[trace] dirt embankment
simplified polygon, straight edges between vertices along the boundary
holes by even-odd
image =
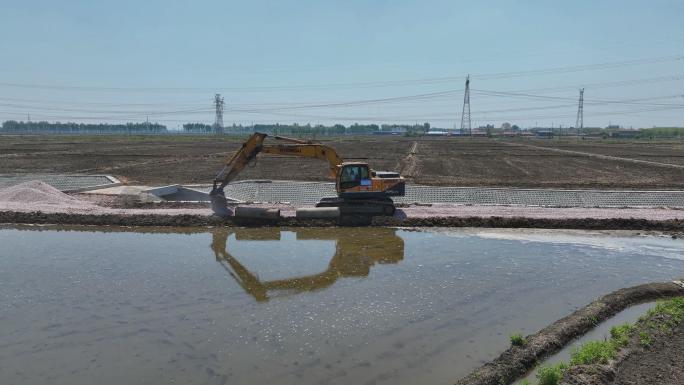
[[[684,296],[684,287],[674,283],[650,283],[629,288],[621,289],[602,297],[534,334],[526,337],[527,342],[523,347],[512,346],[494,360],[478,368],[469,375],[458,381],[456,385],[494,385],[509,384],[526,373],[545,357],[558,351],[569,342],[585,333],[598,324],[628,307],[639,303],[677,296]]]
[[[614,385],[673,385],[684,384],[684,354],[681,353],[684,346],[684,323],[680,323],[678,327],[670,333],[661,333],[653,337],[652,348],[644,350],[637,350],[621,364],[618,372],[613,382]]]
[[[606,363],[572,366],[564,374],[559,385],[679,385],[684,384],[684,356],[681,351],[684,344],[684,323],[674,305],[666,311],[667,305],[662,305],[661,311],[657,307],[640,318],[633,327],[629,341],[617,354],[615,358]]]
[[[21,224],[58,224],[114,226],[150,226],[173,227],[216,226],[300,226],[304,227],[319,226],[378,226],[382,227],[393,226],[418,227],[477,227],[500,228],[536,228],[559,229],[616,230],[629,230],[662,231],[672,233],[675,238],[684,232],[684,221],[676,220],[655,221],[625,218],[621,219],[552,219],[515,217],[511,218],[493,217],[469,217],[457,218],[447,217],[425,218],[408,218],[404,219],[377,217],[372,219],[361,217],[348,217],[337,220],[317,219],[307,219],[292,217],[283,217],[274,221],[241,220],[237,218],[221,218],[205,215],[179,214],[175,215],[161,214],[82,214],[0,211],[0,223]]]

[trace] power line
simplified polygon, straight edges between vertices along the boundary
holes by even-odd
[[[262,109],[235,109],[232,111],[245,112],[263,112],[289,110],[311,109],[341,107],[349,107],[399,102],[404,101],[425,100],[447,96],[450,96],[458,93],[463,90],[448,90],[444,91],[395,97],[371,99],[365,99],[352,101],[316,104],[290,106]]]
[[[684,55],[678,54],[673,55],[651,58],[638,59],[622,61],[607,62],[595,64],[591,64],[568,66],[543,69],[529,70],[513,72],[504,72],[496,74],[488,74],[476,75],[473,77],[483,80],[500,79],[553,74],[609,69],[624,67],[628,66],[678,61],[684,60]]]
[[[134,114],[155,115],[174,114],[190,112],[201,112],[206,111],[208,107],[196,106],[194,108],[190,108],[177,110],[161,111],[139,110],[103,110],[81,109],[64,108],[62,107],[58,108],[46,106],[40,106],[41,110],[71,112],[94,113],[121,114]],[[35,105],[25,105],[9,103],[0,103],[0,107],[23,108],[35,108]]]
[[[321,84],[268,86],[234,87],[223,87],[217,88],[221,91],[260,92],[269,91],[304,90],[315,90],[337,88],[364,88],[387,87],[438,84],[461,81],[462,76],[446,76],[441,77],[364,82],[335,83]],[[474,75],[473,78],[484,80],[513,78],[565,73],[610,69],[630,66],[652,64],[684,60],[684,55],[679,54],[667,56],[589,64],[510,72],[506,72]],[[216,89],[216,87],[115,87],[95,86],[34,84],[7,82],[0,82],[0,86],[4,87],[53,90],[120,92],[149,92],[153,93],[166,92],[205,92]]]
[[[88,105],[108,107],[139,107],[143,108],[156,107],[167,107],[172,106],[178,108],[201,108],[205,105],[190,104],[188,103],[179,104],[169,103],[115,103],[84,101],[73,101],[38,99],[28,99],[0,97],[0,101],[11,102],[0,104],[0,105],[5,106],[21,108],[33,108],[33,105],[29,106],[17,104],[15,102],[35,103],[39,103],[44,106],[49,105]],[[559,86],[511,91],[505,92],[546,92],[570,90],[575,90],[579,87],[596,89],[601,88],[619,87],[643,84],[654,84],[660,82],[670,82],[684,80],[684,75],[680,74],[646,78],[622,80],[608,82],[588,83],[580,85]],[[257,108],[266,106],[277,107],[304,106],[315,104],[315,102],[302,102],[296,103],[290,102],[288,103],[262,103],[232,104],[236,107],[249,108]],[[80,109],[70,109],[62,107],[55,107],[51,110],[60,110],[76,112],[99,112],[99,110]],[[318,104],[342,104],[347,102],[333,101]],[[112,110],[111,113],[119,113],[119,111]],[[121,113],[128,113],[128,111],[121,111]],[[103,110],[103,112],[111,112],[108,110]],[[49,107],[41,107],[45,109]]]
[[[388,122],[397,120],[415,122],[416,120],[423,121],[453,121],[455,117],[454,114],[450,117],[442,118],[436,118],[432,115],[418,116],[414,115],[410,116],[393,115],[383,116],[343,116],[293,113],[285,113],[277,112],[275,113],[261,114],[265,116],[271,115],[276,116],[283,116],[318,120],[322,119],[326,120],[349,121],[365,121]],[[475,114],[477,120],[499,121],[506,120],[523,120],[546,119],[565,118],[576,117],[575,114],[534,115],[502,116],[482,116]],[[604,111],[592,112],[592,116],[619,115],[626,115],[646,112],[675,110],[684,109],[684,107],[655,107],[614,111]]]
[[[502,91],[480,90],[473,90],[474,93],[488,96],[509,97],[518,97],[534,99],[549,100],[558,100],[573,101],[576,99],[566,97],[543,95]],[[625,100],[593,100],[589,101],[585,100],[586,103],[591,104],[620,104],[639,105],[660,106],[683,107],[684,104],[645,103],[640,102],[646,100],[667,99],[680,97],[683,95],[671,95],[669,96],[664,96],[652,98],[648,98]]]

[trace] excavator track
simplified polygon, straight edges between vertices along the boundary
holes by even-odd
[[[324,198],[316,204],[316,207],[336,207],[340,208],[340,213],[343,215],[384,216],[394,216],[395,208],[394,202],[389,198],[367,199],[345,199],[334,197],[327,197],[329,198]]]

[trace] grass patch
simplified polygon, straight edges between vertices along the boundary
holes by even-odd
[[[635,324],[625,323],[620,325],[614,326],[610,329],[610,338],[603,341],[589,341],[574,349],[571,355],[570,365],[561,362],[556,365],[539,367],[536,376],[538,385],[558,385],[564,373],[570,366],[582,365],[605,364],[616,357],[619,350],[628,344],[635,332]],[[648,310],[640,319],[643,328],[650,330],[670,331],[684,320],[684,297],[680,297],[669,300],[658,301],[655,307]],[[641,346],[648,349],[653,343],[651,335],[645,330],[639,332],[638,339]],[[521,334],[515,334],[510,337],[513,346],[522,346],[527,343]],[[517,385],[531,385],[530,381],[524,380]],[[659,315],[666,315],[664,319],[653,319]]]
[[[513,346],[519,346],[519,347],[523,346],[527,344],[527,340],[519,333],[517,333],[510,336],[510,341]]]
[[[615,357],[617,353],[617,350],[611,339],[606,341],[590,341],[583,344],[578,348],[574,349],[571,355],[571,365],[588,365],[597,363],[602,364],[606,363],[611,359]]]
[[[626,323],[617,326],[613,326],[610,330],[611,339],[617,347],[621,347],[626,346],[628,342],[634,328],[630,323]]]
[[[643,331],[639,333],[639,342],[642,347],[647,348],[651,346],[652,342],[651,336],[647,333],[647,332]]]
[[[659,301],[655,307],[649,311],[650,315],[662,314],[670,316],[672,321],[676,324],[680,323],[684,318],[684,297],[679,297],[670,300],[664,301]]]
[[[562,378],[564,372],[567,368],[567,365],[562,362],[558,364],[551,366],[539,366],[537,373],[538,385],[557,385]]]
[[[634,326],[628,323],[625,323],[620,325],[614,326],[610,329],[610,339],[603,341],[589,341],[573,351],[571,357],[571,365],[577,365],[604,364],[615,357],[619,349],[627,345],[634,329]]]
[[[571,356],[571,365],[580,365],[605,364],[611,359],[615,358],[619,349],[627,345],[635,327],[628,323],[612,327],[610,331],[611,339],[604,341],[591,341],[584,344],[579,348],[574,350]],[[640,319],[648,329],[655,329],[663,327],[672,328],[684,319],[684,298],[675,298],[664,301],[659,301],[655,307],[649,310]],[[651,346],[652,342],[652,337],[645,331],[639,332],[639,341],[641,345],[646,348]],[[665,315],[669,318],[661,324],[652,318],[658,315]]]

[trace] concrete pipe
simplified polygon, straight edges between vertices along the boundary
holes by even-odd
[[[296,218],[312,218],[321,219],[332,218],[336,218],[340,217],[340,209],[337,207],[320,207],[316,208],[298,208],[296,211]]]
[[[235,210],[235,217],[238,218],[261,219],[279,219],[280,215],[280,210],[273,208],[264,208],[250,207],[238,206]]]

